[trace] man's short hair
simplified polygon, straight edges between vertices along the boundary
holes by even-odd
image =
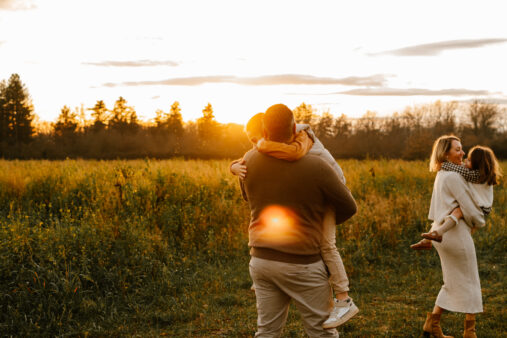
[[[272,141],[281,142],[287,142],[293,137],[294,119],[293,113],[285,104],[275,104],[267,109],[264,115],[264,129],[266,133],[267,138]]]

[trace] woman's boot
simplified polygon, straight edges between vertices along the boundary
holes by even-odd
[[[427,317],[423,327],[423,331],[424,337],[428,337],[445,338],[455,338],[453,337],[444,335],[440,326],[440,320],[441,314],[437,314],[427,313]]]
[[[476,334],[475,323],[475,319],[470,320],[466,320],[465,318],[465,328],[463,336],[465,338],[477,338]]]

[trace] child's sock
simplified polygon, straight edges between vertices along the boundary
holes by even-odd
[[[458,223],[458,220],[453,215],[449,215],[444,218],[444,222],[435,230],[438,234],[438,235],[442,236],[443,234],[449,230]]]

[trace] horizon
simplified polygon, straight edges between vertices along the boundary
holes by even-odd
[[[91,108],[100,99],[110,108],[120,95],[136,110],[141,121],[154,118],[156,110],[168,111],[174,101],[180,102],[184,122],[193,121],[200,117],[207,102],[212,104],[216,120],[221,123],[245,124],[249,117],[273,104],[282,103],[293,109],[304,102],[315,108],[317,114],[328,112],[337,117],[343,114],[350,118],[359,118],[371,110],[381,117],[403,112],[406,107],[449,101],[468,102],[475,99],[507,107],[507,68],[503,65],[507,56],[507,28],[503,23],[501,1],[485,1],[478,6],[457,1],[440,2],[429,1],[406,4],[394,1],[341,3],[323,1],[308,5],[302,2],[272,2],[238,3],[231,1],[169,3],[153,0],[144,2],[116,1],[6,0],[0,2],[0,65],[0,80],[7,80],[12,73],[18,73],[27,88],[35,108],[34,112],[41,121],[52,122],[56,120],[63,106]]]

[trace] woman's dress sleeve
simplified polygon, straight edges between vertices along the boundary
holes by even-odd
[[[448,176],[445,183],[447,189],[449,193],[458,203],[463,214],[464,221],[471,227],[479,228],[485,226],[485,218],[484,214],[482,210],[479,206],[474,203],[474,199],[471,191],[465,181],[460,175],[456,173]]]

